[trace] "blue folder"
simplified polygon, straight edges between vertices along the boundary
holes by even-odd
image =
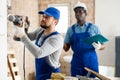
[[[107,38],[100,34],[96,34],[98,35],[95,35],[91,37],[85,38],[84,41],[85,42],[89,44],[92,44],[94,42],[98,42],[98,41],[102,44],[110,40],[107,39]]]

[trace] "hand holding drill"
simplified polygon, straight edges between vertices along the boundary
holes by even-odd
[[[28,18],[27,16],[23,16],[22,19],[22,23],[21,24],[15,23],[13,22],[15,26],[14,27],[15,29],[14,40],[20,41],[21,38],[25,36],[27,32],[29,27],[29,23]]]

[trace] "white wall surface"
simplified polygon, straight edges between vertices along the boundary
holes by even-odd
[[[7,11],[6,0],[0,0],[0,80],[7,80],[7,55],[6,57],[7,53],[7,35],[6,37],[7,33],[7,23],[6,19]]]
[[[95,0],[95,25],[96,23],[99,27],[104,36],[106,36],[109,40],[110,41],[106,43],[106,49],[103,51],[98,51],[99,61],[100,65],[110,66],[114,66],[115,64],[115,36],[120,36],[120,23],[119,25],[120,21],[120,0]]]

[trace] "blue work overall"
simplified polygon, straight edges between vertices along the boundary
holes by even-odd
[[[43,80],[50,79],[52,72],[56,72],[56,73],[60,72],[60,68],[56,68],[56,69],[50,66],[47,61],[46,58],[47,57],[42,57],[44,58],[37,58],[35,59],[36,69],[36,80]],[[42,31],[42,33],[40,33],[36,40],[36,45],[40,47],[42,46],[47,38],[53,35],[60,34],[58,32],[54,32],[44,38],[40,46],[39,43],[38,45],[39,40],[44,31]]]
[[[72,37],[71,46],[74,53],[73,52],[73,57],[71,63],[71,76],[81,75],[82,76],[86,76],[88,72],[83,68],[86,67],[87,67],[97,72],[98,72],[98,61],[97,56],[95,50],[95,49],[92,45],[88,44],[83,41],[84,39],[90,37],[91,35],[88,31],[90,28],[92,24],[90,22],[87,27],[85,32],[80,33],[76,33],[75,30],[75,26],[72,26],[73,33]],[[92,74],[89,76],[94,78],[95,76]]]

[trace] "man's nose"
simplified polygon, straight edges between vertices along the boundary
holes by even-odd
[[[42,20],[45,21],[45,18],[43,16]]]

